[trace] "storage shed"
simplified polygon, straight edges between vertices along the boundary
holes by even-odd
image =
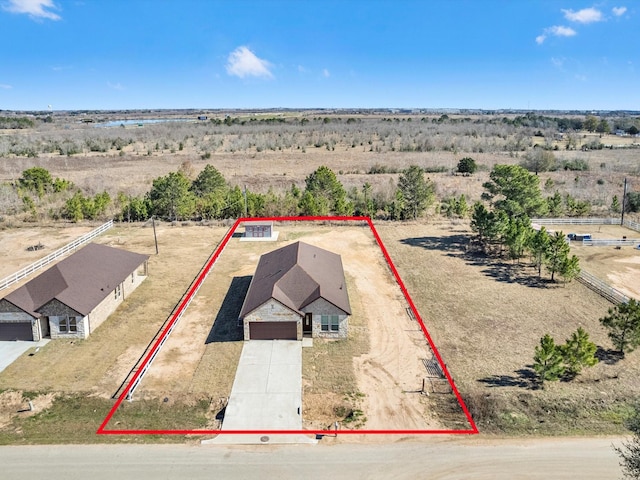
[[[241,240],[250,241],[261,241],[277,240],[279,234],[273,230],[273,221],[263,221],[258,220],[254,221],[244,221],[245,232]]]

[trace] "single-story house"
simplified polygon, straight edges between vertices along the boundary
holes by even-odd
[[[146,277],[148,256],[98,244],[91,243],[56,264],[0,300],[0,340],[17,340],[38,341],[43,338],[87,338]]]
[[[348,318],[351,313],[341,256],[323,249],[301,242],[296,242],[268,253],[261,256],[248,290],[240,314],[240,319],[243,324],[245,340],[256,339],[283,339],[302,340],[303,336],[338,338],[346,338],[348,331]]]

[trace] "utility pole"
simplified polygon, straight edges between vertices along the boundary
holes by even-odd
[[[622,227],[624,224],[624,217],[626,205],[626,201],[627,183],[627,179],[625,176],[624,183],[623,192],[622,203],[621,224]]]
[[[158,248],[157,236],[156,234],[155,219],[153,215],[152,218],[152,222],[154,237],[155,245],[156,255],[159,253]]]
[[[247,197],[247,188],[245,184],[243,193],[244,201],[244,216],[245,218],[248,217]]]

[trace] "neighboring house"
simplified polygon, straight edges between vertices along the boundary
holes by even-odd
[[[296,242],[261,256],[244,301],[240,314],[244,329],[244,339],[286,339],[301,340],[303,336],[338,338],[346,338],[348,329],[348,318],[351,313],[341,256],[328,251],[302,242]]]
[[[0,340],[23,340],[38,341],[43,338],[87,338],[147,276],[147,264],[148,256],[92,243],[66,258],[0,300]]]

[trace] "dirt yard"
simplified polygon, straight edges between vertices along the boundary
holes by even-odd
[[[91,231],[94,227],[87,225],[69,224],[63,228],[59,225],[48,227],[25,227],[0,230],[0,279],[5,277],[30,264],[40,259]],[[33,246],[43,247],[36,250],[28,250]],[[4,294],[0,290],[0,295]]]
[[[342,255],[346,275],[352,280],[348,286],[354,313],[350,320],[351,337],[366,336],[352,341],[369,346],[367,352],[347,359],[355,376],[355,384],[338,381],[327,389],[305,375],[304,415],[306,428],[321,428],[341,418],[334,410],[342,404],[354,400],[367,418],[360,426],[367,429],[441,429],[425,397],[418,393],[425,370],[422,359],[430,357],[426,340],[416,322],[410,320],[405,310],[406,303],[384,263],[383,257],[367,227],[338,227],[286,224],[276,226],[280,234],[278,242],[240,242],[236,237],[230,241],[192,303],[158,356],[140,388],[141,394],[147,396],[169,395],[178,392],[224,396],[230,392],[242,344],[242,332],[236,323],[243,297],[260,255],[298,239]],[[328,357],[305,352],[305,361],[315,363],[305,367],[305,371],[332,368],[336,355],[346,356],[347,351],[337,351],[333,345],[333,353]],[[327,348],[327,343],[340,343],[316,339],[311,350]],[[335,372],[339,379],[346,372]]]

